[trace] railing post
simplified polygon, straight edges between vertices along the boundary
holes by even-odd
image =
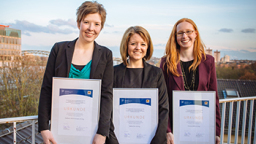
[[[221,122],[221,131],[220,144],[223,144],[224,138],[224,133],[225,119],[225,114],[226,106],[226,102],[225,102],[223,103],[222,104],[222,109]]]
[[[237,104],[236,120],[235,136],[235,139],[234,144],[238,144],[238,135],[239,127],[240,113],[240,101],[238,101]]]
[[[233,109],[233,102],[228,103],[230,104],[229,111],[229,120],[228,133],[228,139],[227,143],[230,144],[231,142],[231,137],[232,127],[232,123]]]
[[[245,135],[246,121],[247,105],[247,100],[244,101],[243,114],[243,120],[242,131],[241,140],[241,144],[244,144],[245,139]]]
[[[16,122],[13,122],[13,143],[16,144]]]
[[[255,125],[254,130],[254,139],[253,144],[256,144],[256,131],[255,133],[256,129],[256,112],[255,114],[255,120],[254,127]]]
[[[249,121],[249,125],[248,129],[249,127],[248,133],[248,137],[247,144],[251,144],[251,140],[252,128],[253,112],[254,100],[250,100],[250,110]]]
[[[32,120],[32,144],[35,144],[35,120]]]

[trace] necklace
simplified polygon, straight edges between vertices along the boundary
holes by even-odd
[[[192,79],[190,86],[189,86],[187,81],[186,76],[183,65],[182,66],[182,61],[180,61],[180,65],[182,70],[182,76],[185,90],[193,90],[194,91],[195,82],[195,78],[196,70],[193,70]]]

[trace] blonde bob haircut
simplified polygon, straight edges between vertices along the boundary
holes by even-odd
[[[166,43],[165,55],[167,68],[167,73],[171,72],[174,76],[182,76],[178,73],[177,68],[177,66],[180,60],[180,47],[178,43],[177,42],[177,25],[183,22],[187,22],[191,24],[194,28],[194,29],[197,34],[197,36],[194,43],[193,53],[194,57],[194,60],[192,64],[189,68],[189,72],[192,68],[193,72],[201,62],[201,60],[206,59],[205,50],[204,52],[205,46],[200,37],[200,35],[197,27],[193,20],[187,18],[183,18],[176,22],[176,23],[173,27],[172,31],[168,40],[167,45]]]
[[[142,59],[147,60],[149,60],[151,57],[153,53],[153,44],[150,36],[147,30],[140,26],[132,26],[127,29],[124,34],[120,45],[120,52],[123,62],[126,66],[128,65],[127,58],[129,56],[128,53],[128,44],[130,40],[131,36],[134,36],[132,35],[136,34],[140,35],[142,39],[146,42],[148,46],[146,54],[144,58]]]
[[[100,15],[101,19],[101,30],[104,26],[104,25],[106,18],[106,11],[102,4],[99,4],[99,3],[95,1],[93,2],[89,1],[85,1],[85,2],[81,4],[81,5],[77,10],[77,14],[76,12],[77,18],[77,22],[79,26],[80,24],[80,22],[89,14],[93,14],[98,13]]]

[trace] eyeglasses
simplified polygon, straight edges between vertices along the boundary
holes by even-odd
[[[176,34],[178,37],[182,37],[184,33],[188,36],[192,34],[194,31],[195,30],[188,30],[184,32],[179,32]]]

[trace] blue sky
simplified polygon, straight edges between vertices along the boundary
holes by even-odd
[[[197,25],[202,38],[207,47],[212,49],[221,51],[221,56],[228,55],[233,59],[247,59],[256,60],[256,0],[235,1],[229,0],[222,1],[218,0],[213,1],[197,0],[190,1],[190,0],[177,1],[171,0],[120,0],[98,0],[99,3],[103,4],[107,12],[107,17],[104,29],[96,40],[99,44],[104,45],[111,49],[115,57],[119,57],[119,45],[124,32],[128,27],[136,25],[142,26],[148,30],[153,41],[154,47],[154,51],[153,56],[161,58],[164,54],[165,45],[171,32],[173,25],[180,19],[186,17],[192,19]],[[76,26],[76,9],[85,1],[77,0],[73,1],[69,0],[46,0],[42,1],[34,0],[10,0],[1,2],[0,17],[0,24],[10,25],[10,28],[22,29],[22,50],[45,50],[49,51],[55,42],[70,40],[75,39],[78,35],[78,30]]]

